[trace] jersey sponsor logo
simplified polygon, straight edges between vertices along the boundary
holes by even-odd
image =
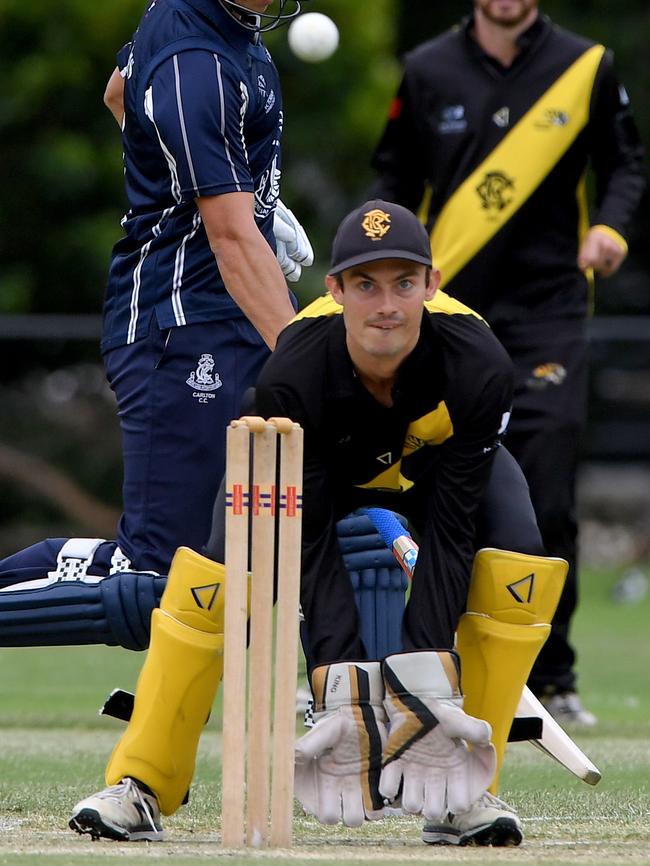
[[[261,174],[259,182],[255,192],[255,216],[259,219],[263,219],[271,213],[275,206],[276,201],[279,196],[281,172],[278,166],[278,154],[276,153],[268,169]]]
[[[540,119],[535,122],[535,126],[539,129],[549,129],[553,127],[563,127],[568,125],[570,121],[570,117],[568,113],[561,109],[545,109]]]
[[[440,113],[440,119],[438,125],[438,131],[443,134],[446,134],[465,131],[467,128],[467,121],[465,117],[465,107],[462,105],[451,105],[443,107]]]
[[[276,103],[276,95],[272,88],[269,92],[267,83],[264,75],[259,74],[257,80],[258,90],[261,98],[264,102],[264,111],[267,115]]]
[[[534,390],[541,390],[546,388],[550,385],[560,386],[566,378],[567,374],[567,370],[562,364],[554,362],[546,362],[535,367],[526,382],[527,387]]]
[[[506,128],[509,124],[510,120],[509,113],[509,107],[505,106],[501,108],[492,115],[492,120],[498,127],[502,128]]]
[[[387,234],[391,227],[391,218],[389,214],[380,209],[374,209],[365,213],[361,225],[367,237],[374,241],[381,239]]]
[[[480,199],[482,209],[489,211],[501,211],[510,204],[514,196],[515,183],[514,179],[507,176],[504,172],[498,171],[493,171],[486,174],[476,189]]]
[[[405,442],[405,448],[409,451],[415,451],[425,446],[426,444],[426,440],[411,434],[406,433]]]
[[[199,402],[207,402],[207,398],[214,399],[214,395],[208,392],[213,392],[222,387],[222,382],[217,372],[213,372],[215,364],[212,354],[204,353],[199,358],[196,369],[191,372],[185,383],[194,390],[193,397],[199,398]]]

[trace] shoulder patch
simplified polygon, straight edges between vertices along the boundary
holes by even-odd
[[[425,308],[432,313],[440,313],[452,315],[467,315],[475,317],[482,321],[486,321],[479,314],[459,301],[440,289],[438,289],[435,294],[432,300],[425,302]]]
[[[315,318],[325,316],[337,315],[342,313],[342,308],[333,298],[329,291],[309,304],[292,319],[292,323],[304,318]]]

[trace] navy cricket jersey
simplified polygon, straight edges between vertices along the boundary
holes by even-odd
[[[194,198],[240,191],[254,193],[256,223],[274,251],[273,214],[279,192],[282,107],[279,78],[270,56],[257,35],[241,26],[225,12],[216,0],[156,0],[150,3],[133,38],[118,55],[118,64],[125,81],[125,119],[123,133],[125,184],[130,209],[121,221],[126,235],[114,246],[104,309],[103,350],[134,342],[147,334],[153,313],[160,328],[244,316],[224,287]]]

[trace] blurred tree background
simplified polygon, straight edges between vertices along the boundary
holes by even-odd
[[[23,314],[100,314],[110,248],[120,234],[119,220],[124,210],[119,130],[102,103],[104,86],[115,64],[115,51],[130,38],[146,0],[0,0],[0,173],[0,397],[3,403],[0,431],[0,554],[43,534],[109,532],[120,497],[119,433],[112,398],[103,381],[96,340],[7,338],[9,324]],[[384,124],[387,105],[398,82],[402,52],[453,24],[471,9],[469,0],[373,0],[314,0],[307,8],[329,14],[340,28],[341,44],[333,58],[321,64],[303,64],[288,51],[285,29],[265,37],[282,76],[286,116],[282,196],[306,226],[317,253],[316,264],[299,285],[302,304],[321,291],[333,231],[342,215],[362,198],[371,180],[369,157]],[[541,5],[556,21],[613,47],[645,141],[650,141],[650,68],[645,53],[650,27],[648,0],[581,0],[547,0]],[[650,313],[650,246],[641,240],[650,234],[648,198],[633,231],[630,259],[620,276],[600,288],[599,312]],[[32,454],[39,454],[44,463],[29,462]],[[65,488],[73,477],[80,489]],[[62,475],[48,475],[56,465]]]

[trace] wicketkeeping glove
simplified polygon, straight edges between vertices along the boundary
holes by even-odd
[[[496,769],[496,751],[490,742],[491,729],[488,723],[468,715],[462,709],[463,700],[459,687],[459,660],[455,652],[420,651],[389,656],[381,663],[386,693],[385,704],[389,719],[389,738],[384,750],[380,789],[381,794],[390,801],[397,798],[401,788],[401,805],[405,812],[424,815],[429,820],[441,820],[449,813],[464,812],[482,795],[490,784]]]
[[[322,824],[336,824],[341,821],[349,827],[361,826],[366,819],[373,820],[383,817],[383,801],[378,790],[383,745],[386,739],[385,717],[382,705],[383,687],[380,662],[341,662],[315,668],[311,675],[316,710],[314,727],[297,741],[295,749],[295,795],[306,811],[315,815]]]
[[[293,282],[298,281],[301,275],[302,268],[312,266],[314,259],[313,250],[304,229],[295,217],[292,211],[284,205],[279,198],[276,203],[273,228],[276,241],[276,257],[286,279]]]

